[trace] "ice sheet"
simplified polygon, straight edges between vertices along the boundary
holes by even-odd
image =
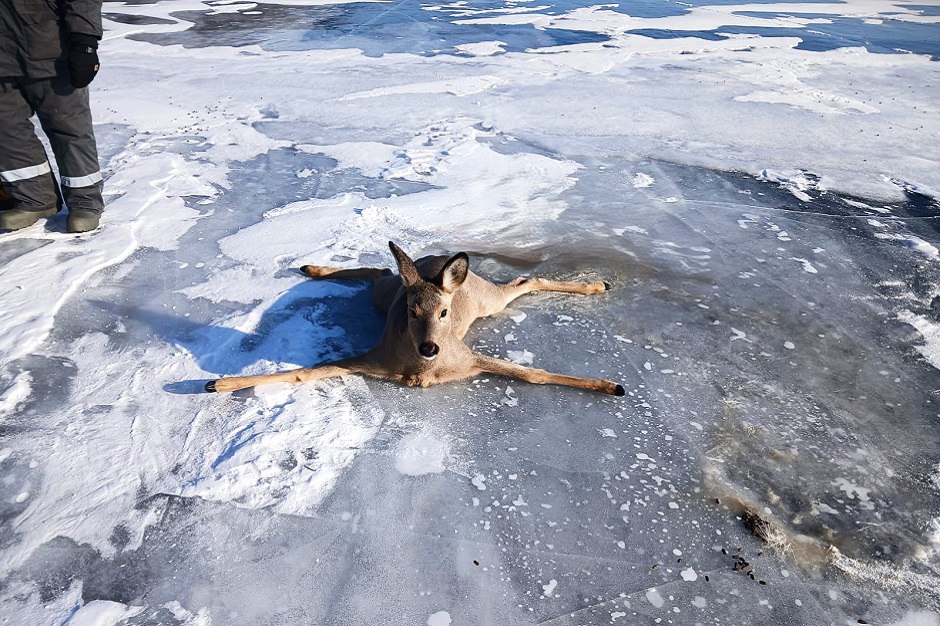
[[[937,11],[905,2],[799,3],[459,3],[186,2],[107,3],[103,67],[91,90],[109,199],[103,229],[91,235],[66,236],[62,217],[0,238],[0,435],[0,615],[11,623],[247,624],[482,623],[755,623],[937,623],[940,609],[938,342],[939,322],[937,40],[903,54],[908,28],[936,25]],[[223,395],[200,394],[205,379],[313,364],[364,351],[378,339],[383,323],[365,284],[309,281],[295,271],[303,263],[391,266],[390,238],[415,255],[468,250],[476,272],[501,281],[525,274],[608,281],[613,289],[601,296],[534,295],[475,327],[467,339],[481,352],[555,371],[617,379],[628,391],[621,399],[488,377],[421,390],[355,377]]]

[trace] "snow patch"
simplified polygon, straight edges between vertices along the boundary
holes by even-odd
[[[940,260],[940,251],[937,247],[914,235],[908,234],[875,232],[874,236],[878,239],[897,242],[904,247],[911,248],[933,260]]]
[[[612,229],[614,233],[618,236],[622,236],[626,233],[630,233],[643,235],[647,235],[649,234],[647,230],[639,226],[635,225],[629,225],[623,228],[618,228]]]
[[[555,589],[557,585],[557,580],[551,579],[546,585],[542,585],[543,595],[548,598],[552,597]]]
[[[936,613],[928,611],[924,611],[908,610],[898,621],[892,622],[887,626],[940,626],[940,616]]]
[[[940,324],[924,316],[915,314],[907,310],[900,312],[897,316],[898,320],[908,324],[912,326],[922,335],[924,343],[920,345],[913,346],[935,369],[940,369]]]
[[[831,483],[838,487],[842,491],[851,499],[856,499],[859,503],[860,508],[870,510],[874,510],[875,506],[871,500],[869,495],[871,489],[862,487],[845,478],[838,478]]]
[[[792,260],[796,261],[801,264],[804,271],[813,274],[817,274],[818,272],[817,268],[807,259],[795,257],[791,257],[791,261]]]
[[[13,412],[17,406],[29,397],[32,389],[32,378],[29,372],[20,372],[14,379],[12,383],[0,396],[0,417]]]
[[[427,622],[427,626],[450,626],[452,620],[450,614],[446,611],[439,611],[429,616]]]
[[[807,87],[794,81],[794,83],[776,90],[756,90],[746,94],[734,97],[734,101],[776,104],[783,104],[788,106],[826,115],[844,115],[848,114],[865,115],[879,113],[879,109],[854,98],[833,94],[821,89]],[[794,195],[801,197],[795,191]]]
[[[649,603],[653,605],[656,608],[661,608],[665,605],[665,600],[656,588],[651,588],[646,591],[645,596]]]
[[[775,183],[787,190],[798,199],[804,202],[809,202],[813,199],[807,192],[811,190],[819,189],[816,177],[809,177],[806,171],[798,171],[778,172],[765,169],[760,172],[760,179]]]
[[[520,351],[512,350],[507,351],[507,356],[510,361],[522,365],[532,365],[534,361],[534,354],[524,349]]]
[[[64,623],[68,626],[115,626],[120,622],[136,616],[143,612],[144,607],[133,607],[117,602],[102,600],[93,600],[80,608]]]
[[[273,385],[256,389],[254,398],[240,410],[232,411],[221,425],[205,418],[194,421],[191,442],[182,452],[181,466],[187,468],[177,492],[184,496],[197,496],[208,500],[227,501],[244,508],[269,508],[277,512],[298,515],[309,515],[331,490],[339,476],[378,431],[384,416],[361,377],[349,377],[342,381],[334,380],[301,386]]]
[[[651,176],[645,173],[638,173],[633,176],[631,183],[633,188],[638,189],[651,187],[655,183],[655,179]]]
[[[349,101],[398,95],[431,94],[443,93],[458,96],[466,96],[480,93],[505,82],[506,78],[496,75],[479,75],[460,78],[411,83],[393,87],[383,87],[350,94],[340,97],[338,101]]]
[[[455,48],[459,53],[475,56],[491,56],[505,52],[506,43],[501,41],[488,41],[484,42],[479,42],[455,45]]]
[[[426,431],[406,435],[398,444],[395,454],[395,467],[402,474],[412,476],[419,476],[434,473],[442,473],[445,469],[445,463],[449,454],[449,447],[447,442]]]

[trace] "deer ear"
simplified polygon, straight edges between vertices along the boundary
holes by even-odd
[[[410,288],[420,283],[422,279],[414,263],[406,253],[394,243],[389,240],[389,246],[396,260],[401,278],[406,288]]]
[[[455,255],[448,260],[437,277],[434,282],[446,292],[451,293],[460,287],[467,277],[469,269],[469,259],[466,253],[462,252]]]

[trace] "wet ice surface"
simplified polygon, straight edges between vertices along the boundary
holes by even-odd
[[[639,4],[579,13],[585,6],[361,4],[309,6],[181,3],[108,4],[111,45],[99,87],[98,133],[111,196],[107,224],[94,236],[66,237],[61,219],[0,239],[5,332],[0,380],[0,550],[4,550],[0,614],[9,623],[187,624],[528,623],[938,623],[940,444],[940,226],[936,189],[935,48],[902,55],[839,49],[865,32],[843,25],[886,18],[884,37],[902,43],[916,5],[862,7],[752,5],[730,14],[729,3]],[[601,296],[531,295],[474,327],[467,339],[479,351],[554,371],[618,379],[628,395],[616,398],[489,377],[420,390],[357,377],[214,396],[197,393],[207,378],[313,364],[366,350],[383,327],[364,284],[306,281],[294,269],[304,263],[389,265],[388,238],[416,254],[468,250],[476,272],[499,281],[525,275],[607,280],[613,288]],[[746,51],[702,38],[716,19],[737,23],[757,12],[777,17],[774,34],[746,40]],[[793,40],[793,18],[837,13],[838,37],[809,51]],[[645,30],[689,34],[664,48],[626,17],[656,21]],[[838,68],[813,65],[822,53]]]

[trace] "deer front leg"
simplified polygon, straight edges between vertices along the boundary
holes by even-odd
[[[548,372],[544,370],[526,367],[518,364],[474,353],[474,365],[480,372],[486,372],[517,379],[536,384],[554,384],[568,386],[618,396],[625,396],[625,390],[621,385],[607,380],[576,377]]]
[[[321,365],[310,368],[303,368],[263,375],[227,377],[208,382],[205,386],[206,392],[229,392],[264,384],[277,383],[300,383],[327,378],[359,373],[382,378],[386,378],[382,369],[378,367],[370,360],[363,357],[357,357],[338,361],[334,363]]]

